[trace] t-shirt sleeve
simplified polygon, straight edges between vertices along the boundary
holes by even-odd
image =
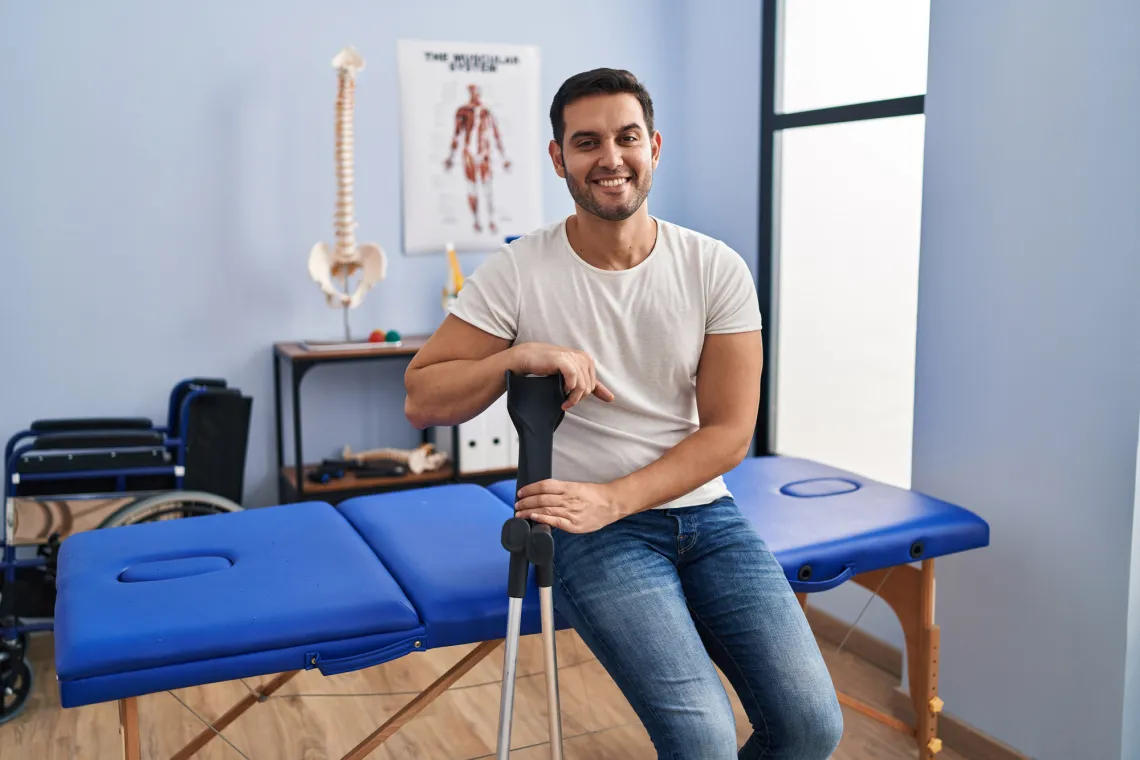
[[[452,307],[452,313],[457,317],[495,336],[513,341],[517,336],[520,295],[518,270],[510,246],[505,246],[489,257],[466,278]]]
[[[718,240],[709,263],[706,326],[706,334],[713,334],[741,332],[761,330],[762,322],[755,282],[747,264],[738,253]]]

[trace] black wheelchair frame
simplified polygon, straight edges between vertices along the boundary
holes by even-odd
[[[18,498],[57,501],[125,497],[131,500],[97,525],[99,529],[150,521],[241,510],[252,399],[220,378],[186,378],[171,389],[165,423],[157,426],[147,417],[40,418],[8,439],[4,456],[5,509],[3,531],[0,535],[0,725],[18,716],[32,691],[33,673],[27,655],[28,633],[53,630],[56,555],[68,529],[54,530],[40,543],[15,545]],[[21,558],[18,551],[34,552],[34,556]]]

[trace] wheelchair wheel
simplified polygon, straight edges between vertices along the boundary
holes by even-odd
[[[241,511],[243,507],[229,499],[210,493],[198,491],[171,491],[142,498],[121,508],[102,522],[98,528],[108,528],[140,523]]]
[[[26,657],[14,655],[11,651],[0,651],[0,725],[15,719],[25,708],[33,686],[33,674],[31,664]]]

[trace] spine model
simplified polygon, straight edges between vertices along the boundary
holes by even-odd
[[[308,265],[310,276],[322,289],[330,306],[345,308],[346,340],[348,336],[347,310],[359,306],[365,294],[386,276],[386,256],[382,248],[374,243],[357,244],[355,234],[358,224],[355,217],[354,119],[355,85],[358,73],[364,68],[364,61],[353,47],[349,45],[331,61],[338,74],[338,92],[336,102],[336,144],[335,155],[337,187],[334,223],[335,245],[331,248],[324,242],[316,243],[310,252]],[[360,272],[360,278],[354,290],[349,294],[349,277]],[[342,287],[338,289],[333,278],[342,280]]]

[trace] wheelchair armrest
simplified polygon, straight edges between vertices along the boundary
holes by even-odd
[[[77,431],[110,430],[120,431],[127,430],[149,430],[153,428],[152,420],[144,417],[91,417],[89,418],[51,418],[35,420],[30,426],[30,430],[34,433],[51,433]]]
[[[90,449],[148,447],[160,447],[164,445],[165,439],[162,433],[157,431],[99,429],[90,431],[72,431],[49,433],[37,437],[31,449],[39,451],[71,449]]]
[[[206,387],[221,388],[227,387],[227,381],[223,378],[214,378],[196,377],[186,381],[187,384]]]

